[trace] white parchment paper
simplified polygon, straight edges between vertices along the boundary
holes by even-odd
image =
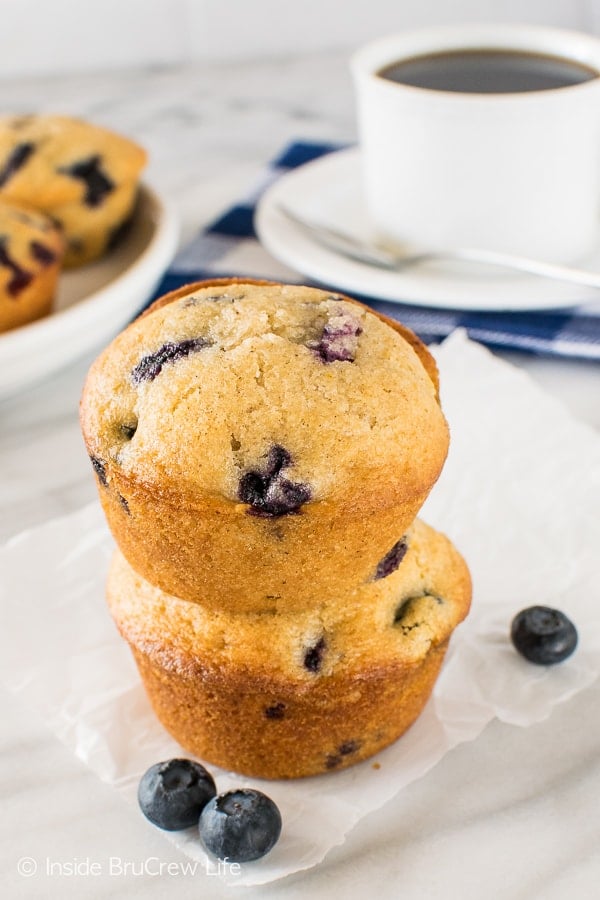
[[[456,632],[432,698],[419,720],[401,740],[371,760],[345,771],[292,782],[259,782],[212,768],[219,791],[242,785],[258,786],[278,802],[284,823],[281,841],[267,857],[235,871],[225,866],[219,876],[232,885],[261,884],[318,864],[363,816],[392,799],[405,785],[422,776],[455,745],[475,738],[493,717],[524,726],[547,717],[553,708],[593,682],[600,671],[600,599],[598,592],[600,529],[600,436],[573,419],[522,372],[502,362],[458,331],[436,351],[441,374],[443,406],[451,427],[451,450],[444,472],[422,512],[422,518],[449,535],[469,561],[475,586],[472,613]],[[19,535],[0,550],[0,679],[28,704],[34,707],[56,733],[98,776],[135,802],[138,779],[149,765],[182,752],[154,718],[127,647],[119,637],[104,605],[104,580],[113,545],[97,503]],[[532,604],[554,605],[572,616],[581,639],[575,655],[559,666],[541,669],[518,657],[507,636],[513,614]],[[180,834],[164,834],[187,855],[208,865],[193,828]]]

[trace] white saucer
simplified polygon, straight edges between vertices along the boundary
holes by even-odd
[[[175,252],[178,236],[177,217],[152,189],[143,184],[131,224],[118,246],[101,259],[77,269],[64,271],[60,276],[58,294],[54,311],[47,317],[0,335],[0,397],[8,396],[58,370],[106,342],[132,318],[152,292]]]
[[[495,268],[456,263],[440,263],[423,265],[395,273],[350,260],[319,244],[288,219],[277,207],[280,203],[318,222],[340,227],[352,233],[368,236],[367,214],[361,190],[360,155],[356,148],[332,153],[297,168],[275,181],[260,199],[255,218],[255,226],[261,242],[274,257],[304,275],[324,284],[375,298],[434,307],[479,310],[529,310],[572,306],[600,299],[600,293],[597,289],[565,284],[518,273],[511,273]],[[600,272],[600,228],[597,251],[578,266]]]

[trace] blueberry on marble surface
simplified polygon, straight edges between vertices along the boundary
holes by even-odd
[[[156,351],[143,357],[131,372],[131,379],[134,384],[139,384],[146,381],[153,381],[161,372],[164,366],[173,363],[205,348],[211,345],[208,339],[200,337],[182,340],[178,342],[168,342],[164,344]]]
[[[239,499],[250,507],[248,511],[251,515],[266,517],[277,517],[298,512],[299,508],[311,499],[311,490],[307,484],[291,481],[282,474],[283,470],[292,464],[292,458],[288,451],[279,445],[275,445],[270,450],[266,460],[266,464],[262,470],[250,470],[243,475],[239,483],[238,492]]]
[[[154,825],[169,831],[181,830],[197,824],[201,813],[206,805],[216,794],[215,782],[210,774],[201,764],[189,759],[172,759],[167,761],[159,762],[148,769],[140,781],[138,789],[138,802],[143,813]]]
[[[217,858],[226,859],[231,862],[247,862],[261,858],[273,848],[280,836],[282,824],[281,816],[278,808],[272,800],[260,791],[249,789],[240,789],[226,792],[212,799],[203,809],[199,822],[199,834],[204,847]]]
[[[533,606],[520,611],[511,622],[511,639],[517,651],[530,662],[541,665],[551,665],[559,663],[568,658],[574,651],[578,642],[577,630],[569,618],[559,610],[543,606]]]

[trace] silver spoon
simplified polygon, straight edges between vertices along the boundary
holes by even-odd
[[[600,288],[600,273],[541,261],[506,253],[474,248],[457,248],[422,250],[393,251],[378,244],[364,240],[357,236],[311,220],[282,204],[278,204],[279,211],[316,241],[346,257],[365,264],[392,271],[401,271],[409,267],[433,261],[462,261],[485,264],[523,272],[555,280]]]

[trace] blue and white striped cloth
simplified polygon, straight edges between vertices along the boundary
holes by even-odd
[[[363,296],[362,300],[381,312],[400,320],[427,342],[439,341],[458,327],[465,329],[471,338],[491,347],[518,350],[553,356],[600,360],[600,304],[529,312],[486,312],[436,308],[391,302]],[[279,176],[326,153],[340,149],[337,145],[317,143],[295,142],[286,147],[280,155],[269,164],[261,179],[260,184],[250,196],[232,207],[196,236],[194,240],[177,255],[154,296],[159,296],[188,282],[209,278],[234,276],[281,279],[281,266],[259,243],[253,224],[254,210],[262,192]],[[298,274],[298,282],[307,283],[307,279]]]

